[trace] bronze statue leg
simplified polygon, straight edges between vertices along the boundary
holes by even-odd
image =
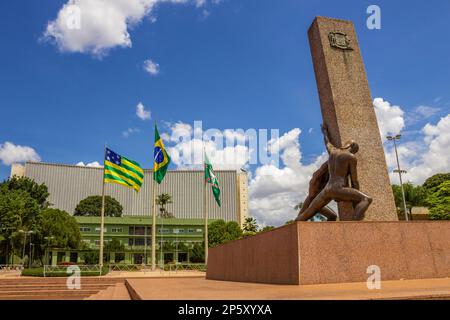
[[[332,199],[325,195],[325,193],[323,189],[312,201],[308,208],[296,218],[296,221],[306,221],[314,216],[317,212],[328,204]]]
[[[326,217],[327,219],[327,221],[336,221],[337,217],[337,215],[333,212],[334,211],[328,208],[329,207],[325,207],[320,210],[319,209],[319,213]]]
[[[370,205],[372,203],[372,199],[368,196],[360,191],[356,189],[350,188],[341,188],[333,191],[333,199],[337,201],[350,201],[356,204],[353,217],[354,220],[360,220],[364,218],[364,215],[367,209]]]

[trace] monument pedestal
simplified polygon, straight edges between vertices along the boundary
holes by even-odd
[[[373,264],[381,268],[381,280],[417,279],[450,277],[450,221],[420,221],[414,222],[394,221],[373,222],[298,222],[253,236],[228,243],[209,249],[208,265],[206,279],[281,284],[315,284],[353,282],[365,282],[369,276],[366,269]]]

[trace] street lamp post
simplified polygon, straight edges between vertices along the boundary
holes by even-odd
[[[402,179],[402,173],[407,173],[407,171],[403,170],[401,170],[399,160],[398,153],[396,145],[396,141],[400,139],[401,135],[399,134],[395,136],[389,136],[385,137],[390,141],[393,141],[396,156],[397,166],[398,169],[393,171],[399,174],[399,177],[402,195],[403,204],[405,216],[405,220],[409,222],[409,219],[407,209],[405,196],[403,184]]]

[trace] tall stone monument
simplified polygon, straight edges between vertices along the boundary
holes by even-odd
[[[347,141],[353,139],[358,142],[360,149],[357,155],[358,163],[358,173],[360,184],[360,190],[369,195],[373,198],[373,202],[367,211],[364,220],[371,221],[393,221],[398,220],[395,204],[392,192],[382,143],[362,58],[353,24],[349,21],[320,17],[316,17],[309,30],[308,34],[324,123],[328,126],[333,145],[342,145]],[[340,220],[351,220],[353,212],[352,203],[338,203]]]
[[[282,226],[278,228],[217,246],[209,249],[206,278],[218,280],[286,284],[315,284],[368,281],[368,266],[375,265],[381,267],[383,280],[441,278],[450,277],[450,221],[398,221],[388,176],[383,149],[363,64],[353,25],[347,21],[317,17],[308,31],[318,86],[324,123],[329,130],[330,142],[338,146],[351,139],[358,141],[357,166],[361,190],[374,199],[366,214],[366,222],[352,221],[320,222],[302,221]],[[351,219],[353,206],[346,208],[344,203],[340,209],[340,220]]]

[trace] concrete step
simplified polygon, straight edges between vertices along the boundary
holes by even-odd
[[[74,295],[76,294],[70,295],[64,295],[60,294],[62,295],[49,297],[50,296],[32,296],[14,295],[10,295],[6,297],[0,297],[0,300],[82,300],[89,296],[88,294],[82,294]]]
[[[50,285],[44,284],[46,285],[10,285],[4,286],[0,285],[0,292],[19,291],[35,291],[58,290],[69,290],[65,284],[55,285]],[[116,285],[114,284],[87,284],[81,283],[81,289],[98,290],[103,290],[107,288]]]
[[[13,296],[36,296],[51,297],[65,295],[63,296],[78,295],[91,295],[95,294],[99,292],[99,290],[82,290],[84,289],[76,290],[71,290],[65,289],[67,290],[51,290],[36,292],[38,291],[23,291],[19,292],[11,291],[5,291],[0,293],[0,300],[4,297]]]

